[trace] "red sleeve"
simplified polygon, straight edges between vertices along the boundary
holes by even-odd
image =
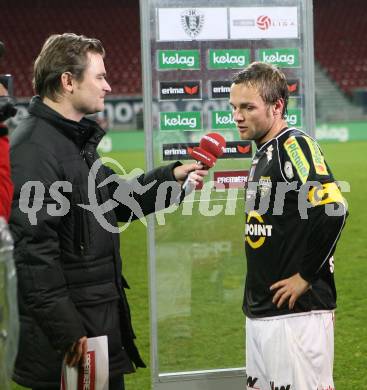
[[[0,216],[2,216],[9,220],[11,205],[13,194],[13,184],[11,180],[10,174],[9,151],[9,141],[7,136],[0,136]]]

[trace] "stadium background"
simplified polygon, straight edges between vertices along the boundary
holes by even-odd
[[[349,182],[351,192],[345,193],[350,209],[350,217],[336,254],[336,276],[338,291],[338,305],[336,327],[335,380],[337,389],[367,389],[365,374],[367,365],[367,287],[365,282],[367,253],[366,244],[367,236],[365,203],[367,156],[367,47],[365,43],[367,28],[367,8],[364,0],[314,0],[315,71],[317,136],[321,143],[327,159],[337,179]],[[13,127],[24,113],[26,105],[33,93],[31,83],[32,64],[44,40],[52,33],[72,32],[100,38],[107,51],[106,64],[108,79],[112,87],[112,94],[107,103],[107,120],[101,121],[109,128],[112,142],[105,143],[102,151],[119,160],[127,171],[137,167],[144,168],[144,135],[142,129],[142,102],[139,9],[137,0],[109,0],[104,2],[81,0],[32,0],[1,0],[0,5],[0,38],[5,44],[7,49],[5,57],[0,64],[0,73],[13,73],[15,96],[22,105],[17,119],[12,122]],[[142,224],[134,224],[121,235],[125,262],[124,267],[132,289],[129,293],[134,325],[138,336],[138,344],[147,362],[149,361],[149,325],[146,250],[143,244],[146,238],[146,230]],[[127,377],[127,389],[147,390],[149,386],[149,369]],[[22,388],[14,384],[13,390]]]

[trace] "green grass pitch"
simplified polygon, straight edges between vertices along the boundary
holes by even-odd
[[[338,308],[336,313],[334,377],[336,389],[367,389],[365,376],[367,364],[367,284],[364,280],[367,274],[367,237],[365,195],[367,187],[367,142],[351,142],[322,144],[323,151],[336,179],[350,183],[350,192],[343,193],[349,204],[350,215],[335,256],[335,271],[338,295]],[[203,322],[197,321],[197,332],[192,335],[196,342],[192,342],[189,337],[166,339],[161,351],[168,355],[161,360],[162,367],[188,367],[190,356],[183,356],[180,361],[176,350],[182,350],[184,355],[189,351],[201,368],[207,366],[222,367],[236,362],[238,366],[243,365],[244,346],[235,342],[231,347],[231,337],[221,338],[221,323],[226,330],[231,329],[235,338],[242,338],[244,320],[241,311],[242,294],[237,294],[238,302],[230,300],[228,306],[224,301],[218,302],[218,319],[213,322],[210,316],[214,313],[197,313],[194,308],[212,297],[217,298],[215,290],[211,290],[206,275],[211,265],[199,260],[194,276],[196,280],[192,287],[192,315]],[[136,222],[121,234],[121,246],[124,264],[124,271],[132,289],[128,293],[134,327],[137,335],[137,343],[145,361],[149,365],[150,352],[149,325],[146,229],[142,223]],[[131,390],[150,390],[150,369],[139,369],[135,374],[126,376],[126,389]],[[110,153],[109,156],[119,160],[127,171],[137,167],[144,168],[144,152],[139,152]],[[235,248],[233,265],[224,263],[223,267],[229,267],[229,276],[221,283],[240,285],[243,279],[241,268],[236,260],[244,255]],[[227,236],[236,237],[241,241],[242,233],[232,230],[230,220],[235,216],[228,219],[228,225],[223,223],[217,227],[215,240],[220,240]],[[166,226],[156,229],[162,243],[173,238]],[[205,344],[213,337],[217,338],[218,348],[212,351],[205,350]],[[170,329],[176,325],[166,320],[159,329],[165,333],[165,326],[169,335]],[[184,217],[172,214],[166,217],[169,222],[174,223]],[[183,241],[196,238],[185,234],[176,238]],[[196,291],[201,284],[208,287],[206,293]],[[24,389],[14,384],[12,390]],[[204,228],[196,232],[199,236],[204,232]],[[244,212],[239,206],[238,213]],[[220,312],[226,308],[225,315]]]

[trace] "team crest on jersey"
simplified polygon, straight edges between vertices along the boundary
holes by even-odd
[[[261,176],[259,180],[259,189],[260,195],[261,197],[265,197],[268,194],[272,187],[272,184],[270,176]]]
[[[286,161],[284,165],[284,169],[285,175],[287,178],[291,180],[294,176],[294,174],[292,164],[290,161]]]
[[[274,147],[272,146],[274,145],[270,145],[266,150],[267,162],[269,163],[272,159]]]
[[[201,31],[204,24],[204,14],[200,13],[197,9],[186,9],[181,15],[181,22],[185,32],[188,35],[192,38],[195,38]]]

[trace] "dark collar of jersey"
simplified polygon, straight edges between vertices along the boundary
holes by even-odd
[[[31,100],[29,107],[29,114],[42,118],[51,124],[60,132],[72,140],[77,144],[81,146],[85,145],[87,142],[92,144],[97,145],[105,134],[105,131],[94,121],[85,117],[79,122],[74,121],[66,118],[42,102],[40,96],[34,96]]]
[[[258,144],[256,145],[258,150],[262,148],[263,146],[264,145],[270,142],[279,136],[284,132],[290,128],[287,127],[282,128],[272,139],[271,139],[260,144]]]

